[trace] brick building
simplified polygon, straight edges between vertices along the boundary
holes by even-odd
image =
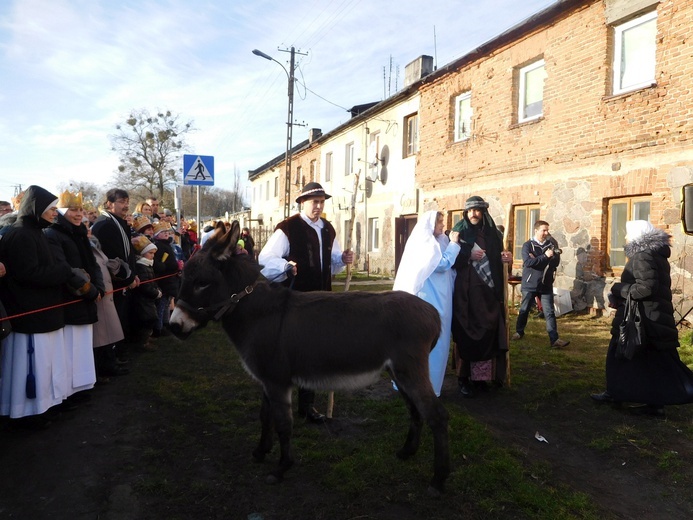
[[[672,233],[674,246],[671,260],[675,301],[691,294],[689,245],[680,225],[680,187],[693,181],[692,111],[693,95],[689,78],[693,70],[693,0],[563,0],[554,4],[446,66],[426,74],[403,90],[408,100],[416,99],[418,112],[396,113],[401,130],[390,145],[392,160],[415,159],[415,178],[406,198],[417,202],[404,207],[391,196],[379,210],[383,220],[381,242],[396,250],[403,233],[396,222],[433,208],[447,212],[449,227],[459,218],[465,199],[474,194],[489,200],[494,220],[507,228],[508,245],[515,253],[515,270],[521,267],[519,252],[537,217],[547,221],[564,252],[556,286],[570,290],[575,309],[603,308],[606,292],[625,264],[623,250],[626,219],[643,218]],[[397,104],[388,99],[367,110],[361,117],[374,120]],[[407,144],[417,139],[415,154],[407,154]],[[317,180],[324,179],[324,165],[316,165]],[[332,138],[349,130],[343,126],[328,134]],[[390,179],[398,179],[398,168],[390,167]],[[417,118],[416,135],[412,135],[412,116]]]

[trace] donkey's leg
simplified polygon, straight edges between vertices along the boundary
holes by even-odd
[[[448,425],[449,416],[447,411],[435,394],[428,379],[409,390],[411,399],[421,415],[432,430],[434,442],[434,475],[430,482],[428,493],[433,496],[439,496],[444,490],[444,484],[450,472]]]
[[[273,419],[270,407],[270,403],[267,394],[263,392],[260,415],[261,425],[261,437],[257,447],[253,452],[254,459],[258,462],[264,461],[265,455],[271,451],[273,442],[274,428]]]
[[[406,389],[405,389],[397,383],[399,391],[406,404],[409,411],[410,419],[409,429],[407,435],[404,445],[396,454],[398,458],[405,460],[414,455],[418,450],[420,443],[420,439],[423,422],[421,415],[409,396]]]
[[[266,477],[266,483],[271,484],[275,484],[281,482],[286,471],[291,468],[294,462],[291,446],[291,440],[293,421],[291,410],[291,387],[286,388],[280,388],[270,393],[270,410],[279,439],[280,451],[280,459],[277,468]]]

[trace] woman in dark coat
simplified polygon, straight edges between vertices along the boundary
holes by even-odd
[[[63,286],[76,276],[68,264],[56,262],[43,229],[51,224],[56,214],[57,197],[38,186],[30,186],[25,193],[20,206],[17,220],[3,236],[0,242],[0,260],[7,268],[7,275],[1,279],[3,299],[9,316],[45,309],[38,313],[24,315],[11,320],[12,332],[2,343],[0,394],[0,414],[16,418],[41,415],[52,406],[62,403],[68,392],[65,366],[63,330],[64,322],[64,307],[61,307]]]
[[[606,365],[607,391],[600,394],[593,394],[592,399],[601,402],[631,402],[644,404],[630,409],[635,412],[664,416],[664,405],[683,404],[693,402],[693,373],[680,359],[678,353],[678,333],[673,313],[669,257],[671,253],[669,235],[646,221],[627,221],[627,243],[624,249],[628,259],[619,283],[614,284],[611,290],[611,299],[618,309],[612,324],[611,339],[607,354]],[[639,304],[646,337],[646,348],[630,360],[616,356],[619,331],[625,308],[624,302],[629,293]]]
[[[65,307],[65,326],[64,330],[65,340],[67,376],[70,388],[68,395],[92,388],[96,380],[93,347],[93,325],[98,319],[96,300],[104,295],[105,289],[101,271],[96,262],[87,234],[87,229],[83,221],[84,213],[81,193],[74,194],[66,190],[59,196],[57,220],[45,232],[51,245],[56,262],[66,262],[70,267],[83,270],[89,277],[90,283],[83,294],[77,294],[66,285],[63,289],[63,298],[65,302],[75,302]]]

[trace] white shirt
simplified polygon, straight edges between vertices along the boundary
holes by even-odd
[[[269,239],[261,251],[258,258],[258,262],[262,267],[261,273],[269,280],[275,282],[281,282],[287,278],[286,273],[288,266],[288,261],[284,258],[289,255],[290,247],[288,238],[284,232],[278,228]],[[331,274],[334,275],[342,271],[346,267],[342,260],[342,251],[338,241],[335,237],[332,245],[331,258]],[[318,219],[316,223],[312,221],[301,212],[300,216],[304,221],[314,229],[318,237],[320,248],[320,255],[321,267],[323,262],[322,255],[322,230],[324,226],[323,219]],[[297,271],[300,272],[301,266],[297,264]]]

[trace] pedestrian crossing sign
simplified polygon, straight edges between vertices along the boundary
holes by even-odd
[[[214,186],[214,156],[192,155],[185,154],[184,157],[183,180],[183,185]]]

